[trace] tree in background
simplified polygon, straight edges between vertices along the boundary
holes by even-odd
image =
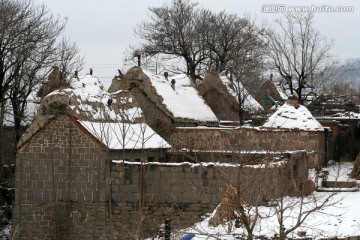
[[[313,19],[314,15],[311,13],[288,13],[284,15],[285,21],[280,19],[276,20],[278,31],[274,30],[270,30],[267,35],[267,44],[268,42],[267,54],[270,60],[270,67],[278,72],[288,86],[291,94],[296,94],[301,104],[303,105],[305,89],[310,88],[316,93],[321,91],[327,79],[334,74],[333,69],[335,65],[335,61],[331,57],[329,52],[333,46],[333,41],[328,41],[313,25]]]
[[[196,71],[200,64],[207,57],[201,44],[205,43],[201,39],[200,33],[196,23],[199,12],[195,7],[198,4],[192,3],[188,0],[173,0],[171,5],[165,5],[161,7],[155,7],[149,8],[150,13],[151,13],[149,22],[145,22],[136,29],[136,34],[146,41],[145,42],[142,47],[145,52],[152,55],[160,53],[181,57],[186,61],[186,73],[194,80],[199,77]]]
[[[10,112],[13,116],[13,123],[15,128],[16,142],[20,137],[20,130],[21,124],[25,116],[25,111],[28,97],[46,78],[52,66],[59,64],[62,68],[61,70],[67,73],[69,69],[73,67],[70,63],[80,61],[76,59],[78,51],[75,45],[70,45],[69,40],[64,40],[57,46],[57,40],[62,33],[65,26],[66,21],[52,16],[44,5],[36,6],[30,1],[16,0],[18,1],[2,0],[0,3],[0,22],[1,26],[0,31],[0,102],[2,106],[1,110],[1,128],[3,125],[3,120],[5,105],[9,102],[11,106]]]
[[[262,30],[257,27],[247,18],[242,18],[234,14],[229,14],[225,12],[214,13],[209,10],[196,8],[197,4],[193,3],[188,0],[173,0],[171,5],[166,5],[159,7],[150,8],[151,17],[150,21],[143,23],[137,27],[135,31],[138,36],[144,40],[142,46],[143,52],[149,55],[164,54],[183,59],[186,65],[183,70],[186,74],[190,76],[194,82],[198,79],[202,79],[204,72],[209,69],[215,69],[221,72],[227,70],[233,74],[237,74],[239,69],[253,72],[254,68],[248,69],[252,65],[258,67],[262,65],[261,50],[263,46],[262,42],[259,37]]]
[[[61,42],[58,44],[57,48],[56,61],[60,71],[60,80],[66,79],[71,76],[75,74],[75,72],[79,72],[83,67],[84,63],[84,56],[81,55],[79,49],[75,43],[71,42],[69,38],[65,37],[63,37]],[[60,84],[64,84],[61,81]]]

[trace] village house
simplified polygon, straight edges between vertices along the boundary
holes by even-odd
[[[19,236],[26,239],[30,236],[41,238],[61,239],[65,236],[63,231],[67,230],[67,234],[71,234],[72,229],[80,227],[88,230],[89,226],[73,226],[68,220],[71,214],[75,214],[71,206],[81,203],[81,207],[91,207],[96,205],[101,209],[109,198],[110,159],[121,159],[125,161],[163,161],[167,150],[171,146],[145,123],[141,110],[126,91],[120,91],[110,94],[105,91],[101,83],[90,74],[83,77],[75,77],[70,80],[68,88],[53,91],[42,100],[39,111],[34,120],[19,142],[16,165],[16,201],[13,215],[15,231],[19,231]],[[49,231],[45,233],[37,226],[48,227]]]
[[[294,121],[295,128],[281,123],[281,119],[276,119],[260,127],[219,126],[218,119],[195,89],[187,76],[181,75],[172,78],[160,77],[134,66],[125,75],[116,77],[110,93],[106,91],[98,79],[91,75],[73,77],[68,83],[69,87],[53,91],[43,98],[35,119],[19,142],[16,164],[16,193],[13,216],[14,230],[21,239],[35,238],[40,239],[111,239],[148,237],[156,233],[156,227],[166,219],[171,218],[174,227],[186,227],[199,220],[199,216],[214,209],[221,200],[223,194],[229,183],[238,188],[245,202],[253,204],[265,204],[261,200],[286,195],[304,194],[309,168],[324,163],[325,132],[309,114],[295,103],[289,102],[284,112],[291,111],[290,115],[275,114]],[[159,120],[167,124],[165,129],[159,128]],[[304,125],[296,124],[300,120]]]

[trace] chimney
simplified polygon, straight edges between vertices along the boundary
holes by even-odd
[[[139,69],[141,66],[141,50],[136,50],[134,55],[137,56],[138,64]]]
[[[168,72],[164,72],[164,76],[167,81],[168,81]]]
[[[175,83],[176,83],[175,79],[172,79],[171,82],[171,86],[174,91],[175,91]]]
[[[286,103],[289,105],[294,106],[292,107],[298,108],[300,106],[298,98],[294,95],[290,95],[292,96],[289,96]]]
[[[93,74],[93,70],[94,69],[90,68],[90,73],[91,77]]]

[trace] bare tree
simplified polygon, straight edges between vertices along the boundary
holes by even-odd
[[[309,88],[316,92],[321,90],[323,84],[326,79],[333,74],[332,69],[335,63],[332,59],[329,52],[333,46],[333,41],[328,41],[313,25],[313,19],[314,15],[311,13],[286,13],[284,21],[280,19],[276,20],[278,31],[272,30],[267,33],[268,49],[267,53],[270,60],[271,68],[277,71],[287,84],[291,94],[296,94],[302,105],[304,100],[304,89]]]
[[[136,34],[146,41],[141,45],[147,55],[152,55],[160,53],[183,59],[185,63],[184,72],[191,77],[194,82],[197,78],[201,80],[205,70],[213,68],[219,71],[229,70],[233,70],[233,74],[237,73],[239,68],[248,69],[250,65],[249,62],[256,62],[255,66],[261,66],[262,58],[257,57],[263,53],[261,49],[263,45],[259,37],[263,30],[257,26],[247,18],[242,18],[234,14],[228,14],[224,12],[216,14],[209,10],[196,8],[197,4],[192,3],[188,0],[173,0],[171,6],[167,5],[157,8],[150,8],[151,18],[150,22],[145,22],[136,29]]]
[[[240,68],[248,69],[251,61],[256,66],[262,66],[263,41],[260,38],[264,30],[256,26],[255,23],[250,21],[250,18],[240,17],[235,14],[229,14],[224,11],[216,14],[204,10],[200,19],[204,19],[201,22],[206,41],[206,46],[211,51],[209,56],[210,60],[209,67],[214,68],[220,72],[227,70],[232,72],[235,75]]]
[[[190,232],[197,232],[200,236],[218,237],[224,234],[224,237],[236,237],[249,240],[262,237],[256,234],[262,232],[265,234],[264,239],[272,237],[283,240],[296,231],[298,235],[302,237],[312,231],[317,232],[316,226],[309,225],[308,219],[315,217],[313,216],[339,217],[334,214],[330,213],[326,209],[336,206],[342,200],[337,197],[338,192],[314,192],[316,185],[307,177],[307,168],[304,176],[302,176],[292,173],[294,165],[288,160],[270,163],[267,161],[274,157],[271,154],[264,158],[268,160],[255,164],[253,161],[234,164],[238,170],[237,182],[230,181],[230,175],[225,172],[221,172],[217,178],[221,175],[221,180],[227,182],[228,188],[223,197],[219,205],[208,220],[209,225],[215,227],[213,232],[207,225],[205,230],[202,224],[196,224],[193,228],[189,228]],[[252,200],[246,202],[247,196],[251,196]],[[306,176],[306,181],[301,180]],[[338,177],[334,176],[337,182]],[[292,176],[290,181],[289,176]],[[319,224],[324,223],[320,221]]]
[[[199,11],[195,8],[197,4],[196,3],[192,3],[188,0],[173,0],[170,6],[168,4],[161,7],[154,7],[149,9],[151,14],[151,19],[149,22],[145,22],[138,26],[135,31],[137,35],[146,41],[143,45],[143,50],[149,54],[156,54],[161,53],[181,57],[186,61],[186,73],[194,80],[200,77],[197,73],[197,69],[202,62],[206,57],[204,46],[204,42],[199,34],[199,30],[196,23],[197,17]]]
[[[0,47],[0,103],[9,101],[13,112],[16,141],[20,139],[20,128],[21,124],[24,119],[29,95],[45,80],[52,66],[56,65],[60,65],[60,71],[64,76],[60,79],[65,79],[74,69],[78,70],[83,65],[83,60],[79,55],[79,51],[75,44],[71,44],[69,40],[65,38],[57,45],[57,39],[63,31],[66,21],[59,18],[54,18],[49,11],[44,5],[33,5],[31,1],[18,0],[14,1],[4,0],[0,2],[0,12],[3,13],[0,17],[1,27],[0,33],[1,37]]]
[[[79,49],[76,44],[71,42],[69,38],[65,37],[63,37],[62,41],[58,44],[56,58],[57,56],[57,65],[59,66],[60,76],[60,81],[64,80],[62,79],[67,79],[67,77],[71,77],[75,72],[79,72],[83,67],[84,63],[84,56],[81,55]],[[59,83],[62,84],[64,83]]]
[[[292,233],[296,230],[302,229],[296,233],[301,237],[305,237],[308,230],[316,231],[317,226],[309,225],[307,222],[308,219],[317,215],[328,216],[336,216],[335,214],[327,213],[324,209],[335,206],[342,200],[334,197],[339,193],[335,192],[313,192],[307,195],[306,191],[302,191],[300,195],[295,197],[281,196],[280,198],[272,200],[272,205],[269,210],[268,214],[264,216],[265,221],[271,221],[270,225],[273,225],[272,232],[281,240],[285,240]],[[319,221],[318,224],[325,224],[325,222]],[[275,225],[273,221],[278,222]]]
[[[64,28],[65,22],[60,19],[56,19],[49,14],[49,10],[44,6],[34,6],[31,1],[16,1],[2,0],[0,3],[0,21],[1,25],[0,38],[0,103],[10,100],[12,106],[14,117],[14,123],[16,131],[16,139],[18,140],[20,136],[19,130],[24,113],[24,109],[26,106],[26,99],[34,88],[41,80],[44,75],[44,71],[50,64],[54,62],[55,45],[57,37],[60,35]]]

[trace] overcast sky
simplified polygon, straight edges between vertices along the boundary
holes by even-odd
[[[77,44],[85,58],[86,63],[83,75],[90,67],[94,69],[94,74],[107,85],[122,65],[125,51],[130,44],[135,44],[139,41],[134,34],[134,27],[141,22],[148,19],[148,7],[162,6],[165,2],[170,3],[170,0],[129,0],[123,1],[113,0],[33,0],[35,4],[45,4],[53,14],[68,18],[65,35]],[[271,23],[275,19],[281,17],[281,13],[271,13],[272,6],[285,6],[287,10],[292,6],[310,6],[322,7],[322,12],[315,12],[315,25],[327,38],[335,40],[335,45],[332,51],[333,55],[341,59],[360,58],[360,33],[359,29],[360,15],[360,1],[354,0],[337,1],[333,0],[319,0],[315,1],[299,0],[286,1],[270,0],[253,1],[233,0],[197,0],[199,6],[218,12],[223,10],[240,15],[249,15],[259,23],[265,21]],[[323,12],[330,7],[340,7],[342,6],[353,6],[353,12]]]

